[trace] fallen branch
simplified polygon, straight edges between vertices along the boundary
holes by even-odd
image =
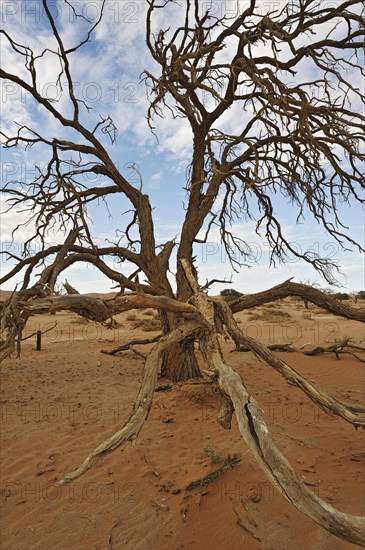
[[[41,335],[43,335],[49,332],[55,328],[58,324],[57,320],[54,325],[46,330],[42,331],[40,331]],[[34,332],[28,336],[21,339],[22,342],[27,340],[37,335],[39,331],[35,331],[37,332]]]
[[[342,349],[347,346],[350,339],[351,338],[347,338],[342,341],[342,342],[331,345],[326,347],[322,346],[317,346],[311,350],[307,350],[303,352],[306,355],[312,356],[327,352],[334,352],[336,353],[337,351]]]
[[[220,477],[226,470],[231,469],[239,462],[240,462],[242,458],[240,454],[233,454],[232,456],[228,455],[221,467],[207,475],[202,478],[196,480],[192,482],[187,486],[185,488],[186,491],[190,491],[198,487],[202,486],[206,486],[214,481]]]
[[[348,347],[353,349],[362,350],[360,351],[365,351],[365,347],[364,346],[360,346],[356,344],[354,344],[350,342],[349,342],[347,346]]]
[[[271,344],[266,346],[267,349],[271,351],[289,352],[293,352],[295,351],[304,353],[306,355],[311,356],[318,355],[322,353],[335,353],[338,360],[341,354],[349,354],[351,355],[361,362],[365,362],[365,360],[353,352],[346,348],[365,350],[365,349],[359,346],[354,347],[348,343],[348,338],[341,343],[337,343],[333,345],[325,347],[323,346],[317,346],[311,350],[303,351],[301,349],[305,347],[309,344],[307,344],[299,349],[294,348],[289,344]],[[236,349],[231,351],[248,352],[253,351],[250,347],[242,345],[236,344]]]
[[[281,344],[277,343],[279,344],[273,344],[267,345],[267,349],[274,351],[288,352],[292,352],[297,351],[289,344]],[[238,345],[238,349],[231,351],[248,352],[252,351],[250,347],[241,345]]]
[[[136,339],[129,342],[111,350],[101,350],[101,353],[111,355],[115,355],[120,352],[130,350],[131,346],[138,345],[144,345],[158,342],[160,339],[162,335],[161,334],[151,339]]]
[[[337,359],[339,360],[341,354],[349,354],[354,357],[361,362],[365,363],[365,360],[350,350],[355,349],[365,351],[365,348],[349,343],[350,338],[345,338],[342,342],[336,343],[330,346],[325,347],[323,346],[317,346],[311,350],[304,351],[303,354],[310,356],[318,355],[322,353],[331,353],[331,352],[335,354]],[[344,349],[349,348],[351,349]]]

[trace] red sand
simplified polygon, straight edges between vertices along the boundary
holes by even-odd
[[[33,339],[25,341],[21,359],[5,361],[1,368],[1,479],[2,501],[0,545],[3,550],[97,550],[165,550],[342,549],[355,548],[328,533],[294,508],[272,487],[248,451],[234,421],[231,431],[224,431],[215,420],[219,401],[210,382],[177,384],[169,392],[156,392],[151,413],[134,446],[128,443],[107,456],[98,465],[70,485],[60,487],[55,484],[63,475],[72,470],[98,445],[122,426],[129,416],[141,379],[143,360],[129,351],[119,357],[104,356],[98,352],[143,334],[132,330],[124,315],[117,317],[124,322],[118,334],[91,323],[80,323],[76,315],[36,316],[27,330],[29,335],[36,328],[49,326],[57,319],[59,327],[43,337],[43,351],[35,352]],[[223,347],[229,364],[241,374],[249,391],[258,400],[267,423],[279,447],[305,482],[331,505],[347,513],[365,515],[365,460],[364,435],[342,420],[325,415],[299,390],[287,385],[281,376],[250,353],[230,353],[234,346],[227,342]],[[360,324],[317,312],[311,320],[302,320],[302,305],[287,303],[292,318],[283,323],[252,322],[243,314],[241,328],[254,337],[256,333],[265,342],[294,340],[294,345],[328,343],[341,336],[353,335],[356,342],[364,342],[364,329]],[[364,396],[364,365],[352,357],[343,356],[339,362],[330,355],[307,357],[300,353],[279,354],[296,369],[334,396],[347,402],[362,403]],[[229,453],[242,453],[242,462],[206,487],[187,492],[183,489],[191,482],[217,469]],[[204,450],[208,446],[220,453],[221,461],[215,465]]]

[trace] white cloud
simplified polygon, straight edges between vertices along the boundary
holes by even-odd
[[[173,119],[167,111],[164,119],[156,118],[155,123],[159,144],[149,130],[145,118],[148,105],[144,85],[140,80],[142,69],[159,72],[156,64],[151,58],[145,43],[145,12],[148,2],[106,2],[105,16],[95,32],[92,43],[69,57],[78,97],[87,101],[93,109],[87,124],[92,126],[91,120],[98,121],[99,112],[104,116],[110,113],[119,130],[119,144],[128,139],[127,146],[139,147],[147,158],[162,154],[175,163],[168,173],[180,171],[186,167],[191,150],[191,132],[188,123],[181,119]],[[33,109],[30,101],[16,95],[12,86],[3,88],[6,100],[3,110],[4,127],[9,133],[16,129],[13,121],[15,117],[22,123],[40,129],[49,137],[60,130],[50,115],[44,114],[42,108]],[[12,33],[17,41],[30,44],[39,53],[47,47],[55,48],[55,42],[48,24],[44,17],[37,25],[34,16],[29,15],[38,2],[19,2],[19,10],[13,18],[8,17]],[[274,271],[264,267],[245,270],[234,279],[242,288],[259,289],[254,286],[267,280],[270,286],[294,273],[299,280],[316,276],[310,266],[295,263]],[[75,21],[70,9],[63,4],[64,8],[60,11],[58,23],[62,36],[67,47],[74,46],[85,34],[86,24],[80,20]],[[48,53],[39,64],[38,82],[41,90],[55,93],[52,87],[59,73],[59,67]],[[302,227],[287,224],[285,228],[289,239],[301,246],[307,244],[307,235],[310,231],[311,240],[323,247],[323,231],[318,226]],[[220,127],[234,134],[247,120],[249,113],[244,113],[241,106],[237,105],[226,113],[220,122]],[[157,10],[155,29],[173,27],[181,18],[181,8],[176,4],[171,3],[166,10]],[[27,221],[27,215],[16,209],[13,213],[2,215],[2,241],[10,241],[14,223]],[[2,63],[4,67],[28,78],[26,71],[18,56],[5,45]],[[231,272],[228,262],[209,257],[212,263],[202,261],[201,274],[210,278],[215,274]],[[255,234],[253,223],[234,225],[234,231],[249,242],[254,243],[267,255],[267,250]],[[222,15],[221,9],[229,10],[232,15],[237,8],[240,12],[247,7],[247,1],[233,2],[212,2],[215,15]],[[314,74],[312,61],[308,58],[303,61],[295,78],[296,82],[313,79]],[[165,225],[162,220],[157,225],[157,233],[160,241],[180,233],[179,225]],[[345,258],[343,268],[350,280],[359,281],[361,270],[358,263]],[[64,90],[57,105],[65,113],[71,113],[71,105],[67,93],[67,86],[63,77]],[[84,16],[94,17],[93,2],[81,0],[76,5]],[[150,189],[158,189],[162,176],[162,170],[154,173],[148,182]],[[34,230],[22,226],[16,238],[24,242]],[[299,36],[296,45],[302,45],[316,39],[313,35]],[[219,233],[215,228],[210,238],[212,244],[220,244]],[[233,53],[230,46],[221,52],[221,59],[225,60]],[[261,43],[253,48],[260,56],[268,49]],[[256,11],[266,12],[270,5],[264,0]],[[27,152],[26,160],[39,159],[39,153]],[[349,72],[349,77],[355,86],[360,87],[362,83]],[[20,164],[25,158],[15,151],[13,158]],[[111,234],[98,232],[99,242]],[[328,32],[327,25],[318,30],[321,35]],[[217,198],[215,206],[219,209],[221,198]],[[82,117],[86,120],[85,110],[81,105]],[[358,101],[355,97],[354,109],[359,107]],[[288,53],[283,49],[280,55],[285,57]],[[335,31],[337,35],[342,31],[339,26]],[[28,16],[24,17],[24,9],[28,10]],[[202,2],[202,8],[209,3]]]
[[[150,176],[148,184],[148,187],[151,189],[160,189],[162,184],[163,174],[163,172],[161,171],[157,171],[159,172],[156,172]]]
[[[29,212],[24,211],[22,208],[14,208],[9,211],[8,212],[9,206],[6,202],[5,194],[0,197],[0,234],[2,243],[9,243],[14,240],[19,243],[23,243],[34,234],[34,224],[26,225],[29,220]],[[13,240],[12,232],[17,225],[19,228],[16,232]]]

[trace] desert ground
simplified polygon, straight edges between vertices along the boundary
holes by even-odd
[[[159,333],[152,311],[132,311],[115,317],[120,326],[111,330],[71,314],[42,315],[31,318],[24,337],[58,324],[42,337],[42,351],[35,350],[35,335],[24,341],[21,356],[7,360],[1,366],[1,549],[6,550],[240,550],[268,549],[277,550],[342,550],[355,547],[333,536],[298,511],[273,488],[247,449],[234,420],[230,431],[224,430],[216,421],[219,398],[209,378],[174,384],[159,378],[150,415],[134,445],[128,443],[108,455],[95,467],[69,485],[58,486],[57,481],[77,467],[92,450],[119,429],[129,417],[142,375],[143,358],[130,350],[115,356],[100,353],[136,338],[149,338]],[[222,345],[227,361],[243,378],[249,391],[258,401],[269,428],[279,447],[305,482],[327,502],[341,511],[365,516],[365,449],[363,433],[340,419],[329,416],[319,409],[298,389],[288,385],[280,375],[252,354],[234,351],[234,345],[222,336]],[[364,325],[334,316],[312,305],[306,311],[301,301],[285,300],[236,315],[242,331],[267,343],[292,343],[296,349],[304,345],[328,345],[349,335],[356,344],[365,345]],[[338,361],[332,353],[311,357],[296,351],[277,354],[320,387],[341,400],[357,404],[364,403],[364,363],[349,355],[342,355]],[[236,453],[241,454],[241,460],[210,483],[187,490],[188,485],[219,469],[227,457]],[[135,345],[136,350],[146,354],[149,347]]]

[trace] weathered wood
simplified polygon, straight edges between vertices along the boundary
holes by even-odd
[[[73,295],[53,296],[45,298],[37,298],[33,300],[20,303],[21,307],[26,311],[32,314],[46,312],[54,313],[63,310],[72,311],[89,319],[100,322],[110,319],[113,315],[134,309],[154,308],[179,313],[188,313],[196,315],[197,311],[193,305],[181,302],[165,296],[154,296],[146,294],[129,294],[122,296],[118,296],[110,300],[104,300],[80,294]]]
[[[234,410],[231,399],[221,390],[221,403],[220,408],[217,415],[217,420],[220,425],[225,429],[231,429],[231,423],[234,412]]]
[[[79,294],[79,292],[73,287],[69,284],[67,280],[63,284],[63,285],[68,295],[69,294]]]
[[[144,345],[148,344],[155,343],[160,339],[162,335],[160,334],[153,338],[149,339],[135,339],[122,345],[117,347],[110,350],[101,350],[101,353],[111,355],[116,355],[117,353],[129,350],[133,345]]]
[[[280,452],[271,436],[268,428],[263,419],[257,402],[251,397],[239,375],[224,362],[221,352],[217,335],[212,324],[214,320],[214,308],[213,303],[206,295],[199,293],[191,271],[187,262],[181,262],[190,285],[195,293],[196,303],[210,329],[206,330],[201,340],[201,348],[205,361],[209,364],[210,370],[218,372],[218,383],[222,390],[230,399],[234,408],[240,432],[253,455],[276,489],[299,510],[336,536],[345,540],[365,547],[365,518],[346,514],[337,510],[322,500],[306,486],[293,469],[287,460]],[[229,307],[224,304],[221,311],[225,311]]]
[[[201,331],[201,329],[197,323],[186,323],[183,327],[176,329],[166,336],[162,337],[159,341],[152,349],[148,355],[144,367],[142,383],[131,414],[129,419],[122,429],[118,431],[95,449],[76,470],[65,475],[58,483],[60,486],[66,484],[79,477],[91,468],[101,457],[110,452],[125,442],[136,438],[148,416],[152,403],[158,370],[163,353],[172,345],[190,336],[198,336]]]
[[[14,135],[2,134],[5,147],[42,145],[51,155],[29,188],[22,181],[7,181],[3,188],[12,208],[28,212],[36,228],[23,247],[25,257],[35,239],[43,249],[27,258],[2,251],[18,264],[1,280],[8,281],[25,269],[20,294],[0,306],[5,339],[0,340],[0,359],[20,348],[22,332],[30,315],[47,311],[69,310],[99,322],[107,322],[115,314],[135,308],[155,307],[166,313],[165,337],[153,349],[147,359],[143,384],[129,423],[91,455],[81,467],[81,474],[101,456],[140,431],[152,402],[151,391],[159,360],[174,381],[192,377],[199,371],[194,352],[194,338],[198,337],[207,366],[216,373],[223,397],[223,409],[218,416],[227,428],[234,406],[242,435],[272,482],[296,506],[337,536],[358,544],[363,533],[358,518],[341,514],[318,499],[306,488],[274,446],[255,401],[249,395],[238,375],[224,363],[217,336],[223,319],[198,286],[193,251],[195,242],[207,243],[213,224],[217,225],[225,252],[234,263],[236,250],[244,263],[249,244],[230,231],[229,224],[238,215],[244,220],[256,218],[256,234],[264,229],[271,260],[286,260],[288,252],[308,262],[330,282],[337,262],[308,250],[302,252],[289,241],[272,194],[278,190],[298,208],[298,219],[309,212],[342,248],[348,243],[362,253],[364,247],[349,235],[337,207],[341,200],[361,202],[360,192],[363,182],[358,168],[363,160],[362,141],[364,92],[347,78],[347,69],[359,77],[364,73],[357,53],[363,48],[363,15],[360,10],[360,0],[351,0],[315,11],[311,2],[294,2],[292,8],[259,15],[253,0],[233,18],[224,14],[214,18],[208,8],[201,13],[199,0],[187,1],[170,32],[159,31],[153,15],[171,3],[149,0],[146,15],[146,44],[158,70],[153,74],[146,72],[150,104],[146,117],[151,128],[153,115],[162,116],[167,107],[174,118],[183,116],[192,131],[192,153],[188,177],[186,210],[178,241],[156,242],[151,202],[143,189],[143,179],[134,163],[132,167],[140,181],[127,181],[109,155],[102,134],[114,141],[116,129],[110,116],[85,127],[72,76],[69,57],[87,43],[102,17],[105,0],[101,2],[100,14],[86,35],[71,50],[65,45],[48,1],[42,0],[43,10],[58,48],[48,51],[60,69],[58,83],[65,78],[69,105],[67,110],[38,91],[39,57],[28,44],[21,45],[6,32],[3,36],[15,56],[26,56],[25,73],[0,68],[0,76],[33,98],[34,102],[65,128],[74,141],[52,138],[20,123]],[[121,296],[114,301],[84,299],[69,285],[73,298],[56,301],[51,296],[61,272],[82,261],[92,265],[121,287],[137,292],[137,297]],[[269,290],[231,303],[233,312],[291,295],[301,298],[307,308],[310,301],[337,315],[365,322],[365,313],[307,286],[288,281]],[[112,198],[115,192],[130,203],[132,220],[123,227],[117,227],[123,247],[118,244],[99,249],[89,229],[87,205]],[[236,335],[236,339],[270,364],[328,412],[334,413],[359,426],[358,408],[335,401],[277,358],[264,345]],[[320,103],[313,101],[306,82],[292,87],[291,78],[300,68],[304,57],[316,68],[316,82],[323,93]],[[250,103],[251,116],[230,133],[224,132],[224,119],[232,107]],[[67,228],[73,226],[63,246],[50,248],[47,243],[50,227]],[[169,281],[171,252],[177,246],[176,300]],[[337,81],[345,101],[333,103],[331,92]],[[101,175],[104,182],[92,187],[90,178],[80,179],[89,173]],[[129,277],[122,274],[124,261],[134,265],[135,273]],[[236,327],[227,312],[224,320],[235,338]],[[198,331],[184,332],[192,315]],[[265,46],[265,55],[258,54],[255,45],[260,40]],[[118,269],[110,268],[107,256],[117,259]],[[345,98],[356,98],[349,110]],[[138,283],[137,273],[144,277],[146,285]],[[210,106],[201,98],[208,93]],[[334,349],[336,355],[351,351]],[[312,36],[307,43],[302,42],[303,36]],[[111,548],[111,530],[106,545]],[[74,10],[77,19],[84,18]]]
[[[230,335],[237,346],[243,346],[249,348],[269,365],[276,370],[289,382],[302,390],[308,397],[328,414],[332,414],[337,415],[356,427],[360,427],[365,428],[365,418],[359,416],[359,414],[345,404],[322,391],[307,379],[298,373],[291,367],[271,351],[263,344],[256,340],[244,334],[240,330],[228,305],[222,300],[214,300],[215,305],[223,319],[225,325]]]
[[[280,284],[264,291],[250,295],[245,295],[228,303],[233,313],[259,306],[269,302],[285,298],[289,296],[296,296],[305,299],[334,314],[350,319],[365,322],[365,309],[356,309],[317,289],[307,285],[295,283],[290,279]]]
[[[266,345],[267,349],[271,351],[290,352],[294,352],[294,351],[303,353],[306,355],[311,356],[318,355],[322,353],[334,353],[339,360],[341,354],[349,354],[351,355],[361,362],[365,362],[365,360],[350,350],[353,349],[358,349],[362,351],[365,351],[364,347],[358,346],[354,346],[348,343],[349,339],[346,339],[342,342],[338,343],[328,346],[317,346],[309,350],[302,351],[302,348],[300,349],[293,348],[290,344],[282,344],[278,343],[274,344]],[[248,352],[252,351],[252,349],[246,346],[241,345],[236,341],[236,349],[231,351]]]
[[[267,348],[272,351],[290,352],[297,351],[289,344],[284,344],[276,343],[278,344],[273,344],[267,345]],[[253,351],[249,347],[237,344],[237,349],[232,351],[247,352]]]
[[[199,487],[205,487],[223,475],[224,472],[230,469],[233,469],[234,466],[240,462],[242,458],[240,454],[236,453],[236,454],[227,456],[222,465],[222,466],[217,469],[209,474],[188,484],[185,488],[186,491],[191,491]]]
[[[277,490],[299,510],[337,537],[361,546],[365,547],[365,518],[346,514],[337,510],[322,500],[305,485],[276,446],[262,417],[259,406],[255,400],[251,397],[238,374],[225,364],[217,348],[216,342],[209,341],[207,345],[206,351],[219,373],[219,384],[230,397],[234,407],[240,432],[257,461]]]

